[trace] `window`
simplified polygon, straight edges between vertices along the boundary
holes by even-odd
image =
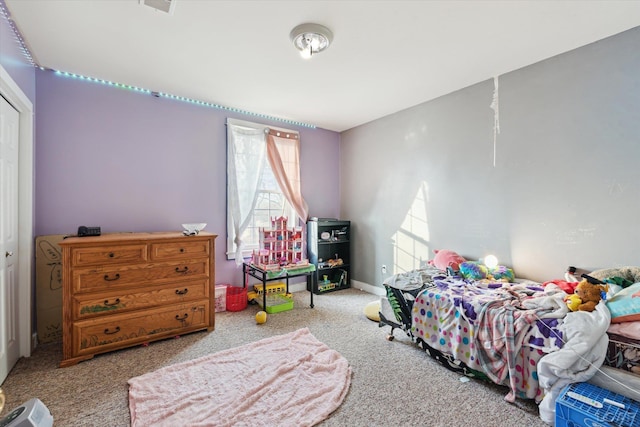
[[[242,235],[242,239],[244,242],[243,257],[249,256],[252,250],[258,248],[259,242],[258,228],[262,227],[270,227],[272,218],[283,216],[288,218],[290,224],[297,224],[298,220],[297,215],[279,188],[272,170],[268,162],[265,162],[264,168],[259,180],[256,204],[248,224]],[[229,239],[232,245],[232,258],[234,258],[236,249],[233,239]]]
[[[253,249],[257,249],[259,244],[258,228],[270,226],[272,218],[283,216],[289,218],[289,224],[298,224],[298,219],[307,220],[307,207],[300,193],[299,170],[299,135],[291,130],[270,128],[249,122],[227,119],[227,259],[236,259],[237,265],[241,264],[244,257],[250,256]]]

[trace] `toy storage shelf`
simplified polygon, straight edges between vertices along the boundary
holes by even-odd
[[[302,267],[285,270],[268,271],[251,264],[245,262],[243,265],[243,274],[244,282],[243,287],[246,291],[249,286],[249,277],[253,277],[260,280],[262,285],[262,289],[267,289],[267,282],[276,280],[280,281],[285,280],[285,294],[289,295],[289,279],[297,277],[306,277],[308,291],[315,275],[315,266],[311,264]],[[262,295],[257,297],[262,299],[261,308],[268,307],[268,301],[267,296],[268,292],[262,292]],[[314,308],[313,293],[310,291],[310,307]]]
[[[316,294],[321,294],[349,288],[351,275],[350,258],[351,222],[347,220],[342,220],[322,218],[318,219],[313,218],[307,222],[307,253],[310,263],[316,265],[316,272],[313,277],[312,283],[308,285],[308,290]]]

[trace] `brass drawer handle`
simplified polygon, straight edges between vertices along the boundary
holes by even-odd
[[[188,314],[186,312],[183,317],[181,317],[178,315],[175,316],[176,320],[183,321],[187,319],[188,318]]]
[[[115,334],[119,332],[120,332],[120,327],[118,326],[112,331],[110,331],[109,328],[107,328],[104,330],[104,334]]]
[[[108,274],[105,275],[104,278],[105,281],[114,281],[119,279],[120,277],[119,273],[116,273],[113,278],[110,278]]]
[[[188,293],[188,289],[186,288],[183,290],[177,290],[174,292],[178,295],[184,295]]]
[[[188,266],[186,266],[182,269],[181,269],[178,267],[175,268],[175,271],[178,273],[186,273],[188,270]]]
[[[111,306],[115,306],[119,304],[120,304],[120,299],[118,298],[117,297],[113,303],[109,303],[109,300],[105,300],[104,303],[104,305],[108,307]]]

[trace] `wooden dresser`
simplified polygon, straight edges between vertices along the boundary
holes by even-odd
[[[205,232],[192,236],[185,236],[178,232],[161,232],[157,233],[116,233],[93,237],[74,237],[63,240],[60,244],[63,255],[63,359],[59,366],[65,367],[93,357],[94,355],[203,329],[213,330],[215,311],[215,235]]]

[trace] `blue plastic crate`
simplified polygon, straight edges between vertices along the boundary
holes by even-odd
[[[640,403],[621,395],[588,383],[576,383],[568,385],[556,400],[556,412],[555,427],[594,427],[598,426],[635,427],[640,427]],[[598,408],[567,395],[570,391],[602,403],[603,407]],[[606,402],[605,399],[622,404],[624,408]]]

